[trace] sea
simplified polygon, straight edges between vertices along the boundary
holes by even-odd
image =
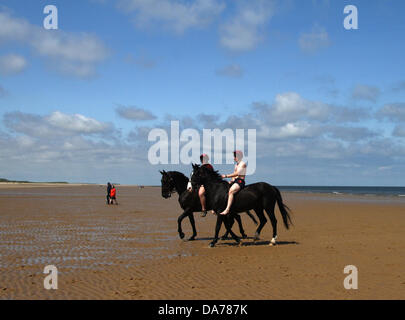
[[[282,191],[302,193],[317,193],[343,195],[353,195],[376,196],[403,197],[405,198],[405,187],[365,186],[367,187],[361,186],[277,186]]]

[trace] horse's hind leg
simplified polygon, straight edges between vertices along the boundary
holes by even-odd
[[[256,213],[259,219],[259,224],[258,228],[257,228],[255,233],[254,240],[255,241],[260,239],[260,235],[261,231],[265,224],[266,224],[267,220],[264,214],[263,209],[264,208],[255,208],[254,210]]]
[[[277,233],[277,220],[275,216],[274,210],[274,206],[275,205],[266,207],[266,211],[268,216],[269,216],[272,226],[273,230],[273,235],[270,245],[276,245]]]
[[[189,219],[192,227],[193,233],[193,235],[187,240],[191,241],[195,240],[196,235],[197,237],[197,232],[196,230],[194,216],[192,211],[189,215]]]

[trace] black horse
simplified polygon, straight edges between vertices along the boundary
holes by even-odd
[[[193,230],[193,235],[189,239],[190,241],[194,240],[197,234],[193,212],[198,212],[202,210],[199,196],[197,191],[189,192],[187,190],[187,185],[189,180],[182,172],[172,171],[167,172],[163,170],[159,172],[162,174],[161,185],[162,197],[167,198],[171,197],[171,193],[177,192],[179,195],[179,201],[181,208],[185,211],[178,217],[178,232],[181,239],[183,239],[185,235],[182,230],[181,225],[182,221],[185,217],[189,217],[190,222]],[[238,223],[242,238],[248,238],[243,228],[240,216],[236,214],[235,218]],[[256,225],[257,222],[253,215],[248,212],[247,213]],[[222,237],[225,238],[228,236],[228,232]],[[207,206],[208,211],[212,209],[210,206]],[[232,218],[231,228],[234,222]]]
[[[276,187],[264,182],[259,182],[247,186],[235,195],[231,210],[228,215],[218,215],[217,225],[216,226],[214,239],[209,246],[213,247],[217,243],[220,228],[223,221],[225,226],[235,240],[239,243],[239,239],[233,233],[230,229],[229,219],[232,219],[237,213],[253,209],[259,217],[260,223],[255,234],[255,240],[258,240],[261,231],[267,221],[263,212],[265,210],[270,219],[273,229],[273,237],[270,244],[275,246],[277,237],[277,220],[274,213],[275,205],[277,203],[283,219],[284,225],[288,230],[291,223],[290,210],[283,202],[280,192]],[[199,165],[193,165],[193,171],[191,181],[193,186],[203,184],[205,188],[207,197],[207,203],[217,214],[225,209],[227,204],[228,194],[230,186],[228,182],[224,181],[217,171],[209,170]]]

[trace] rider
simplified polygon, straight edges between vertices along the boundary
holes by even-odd
[[[202,210],[202,212],[201,217],[205,217],[207,215],[206,204],[205,189],[203,185],[201,185],[199,189],[198,194],[200,199]],[[211,170],[214,170],[213,166],[209,163],[209,156],[206,154],[201,154],[200,156],[200,160],[202,164],[202,167],[205,167]],[[190,192],[191,190],[191,185],[189,182],[188,189]]]
[[[231,206],[233,202],[234,195],[239,191],[245,187],[245,183],[246,169],[247,165],[243,160],[242,162],[243,156],[243,152],[238,150],[233,152],[234,157],[234,161],[236,162],[235,168],[233,173],[228,175],[222,175],[222,178],[232,178],[230,185],[231,185],[228,194],[228,201],[226,209],[219,214],[224,215],[229,213]]]

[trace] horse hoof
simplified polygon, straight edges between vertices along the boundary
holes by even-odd
[[[245,235],[244,233],[242,236],[243,239],[246,239],[247,237],[246,233]]]
[[[188,241],[194,241],[195,240],[195,236],[193,236],[189,238]]]
[[[211,248],[215,247],[215,243],[210,243],[209,246]]]
[[[183,233],[179,233],[180,240],[181,238],[182,240],[185,236],[185,234]]]

